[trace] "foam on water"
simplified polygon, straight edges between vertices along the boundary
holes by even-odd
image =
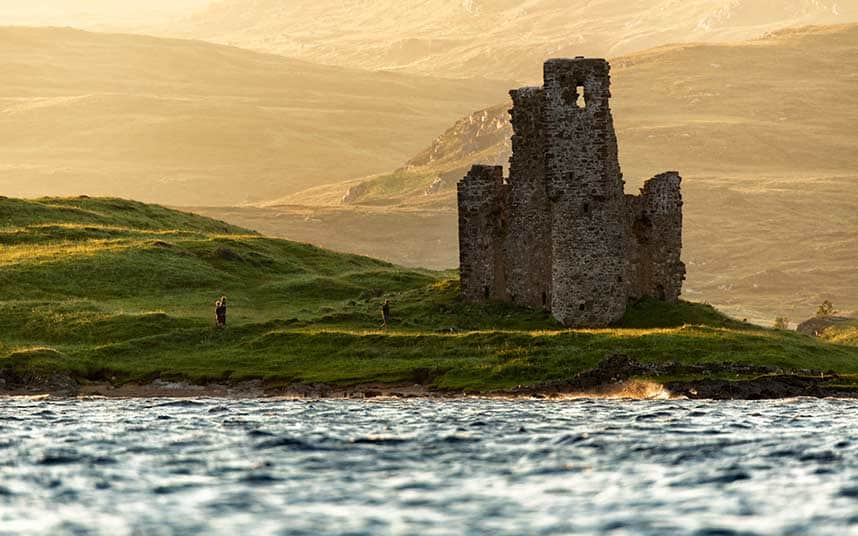
[[[574,400],[557,402],[464,400],[456,401],[314,402],[194,400],[53,400],[5,399],[0,410],[0,533],[165,534],[180,533],[331,534],[858,534],[858,402],[831,400],[736,402]]]

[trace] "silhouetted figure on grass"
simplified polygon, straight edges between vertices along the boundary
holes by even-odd
[[[390,312],[390,300],[385,300],[382,306],[382,315],[383,321],[382,328],[387,329],[389,326],[391,321]]]
[[[221,299],[216,302],[216,319],[218,327],[226,327],[227,304],[227,300],[225,296],[222,296]]]

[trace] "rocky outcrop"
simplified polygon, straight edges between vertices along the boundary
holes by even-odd
[[[429,196],[438,194],[448,190],[453,187],[455,187],[464,170],[460,169],[456,169],[452,171],[440,174],[424,191],[424,195]]]
[[[566,380],[543,383],[535,386],[523,387],[508,392],[514,396],[524,396],[528,394],[541,397],[552,397],[597,392],[611,386],[628,382],[642,377],[657,381],[659,377],[671,378],[680,377],[690,377],[695,379],[684,381],[671,381],[664,384],[671,396],[698,399],[731,400],[735,399],[748,400],[802,397],[831,397],[858,398],[858,390],[837,386],[838,376],[832,372],[812,370],[786,370],[781,368],[729,362],[718,362],[687,365],[676,362],[656,363],[645,363],[634,360],[624,355],[608,355],[595,367]],[[736,377],[729,382],[723,377]]]
[[[431,145],[406,163],[406,167],[418,167],[441,164],[445,162],[455,162],[490,149],[497,154],[497,159],[489,164],[498,164],[508,159],[510,151],[510,138],[512,130],[507,113],[507,106],[498,106],[472,113],[458,121],[434,141]]]
[[[693,399],[732,400],[760,400],[804,397],[827,398],[825,397],[853,398],[858,397],[858,391],[832,385],[832,380],[837,380],[836,375],[822,375],[816,377],[792,375],[783,375],[767,376],[741,381],[731,381],[708,379],[685,382],[673,382],[666,384],[667,389],[676,396],[682,396]]]
[[[796,331],[805,335],[817,337],[821,335],[828,328],[855,322],[855,320],[846,317],[834,316],[826,316],[822,317],[815,317],[807,320],[799,324]]]
[[[342,204],[347,205],[355,204],[359,201],[368,193],[369,185],[362,182],[348,188],[341,200]]]

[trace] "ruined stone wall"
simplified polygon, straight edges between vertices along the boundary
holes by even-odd
[[[507,218],[506,209],[508,190],[503,178],[503,168],[499,166],[473,166],[470,172],[458,185],[459,222],[460,236],[460,273],[462,294],[467,300],[481,302],[506,299],[505,258],[503,247]]]
[[[545,85],[541,88],[524,88],[512,91],[513,152],[508,183],[504,182],[501,166],[475,166],[458,185],[462,295],[470,301],[507,301],[534,308],[548,308],[561,323],[575,327],[603,327],[623,317],[628,301],[647,296],[673,302],[679,299],[686,269],[681,261],[682,221],[681,179],[676,171],[658,175],[644,185],[639,196],[625,195],[610,107],[610,65],[604,60],[578,59],[550,60],[545,64]]]
[[[686,269],[681,260],[683,219],[682,215],[681,176],[676,172],[666,172],[651,179],[645,183],[633,207],[629,236],[631,245],[635,252],[629,257],[637,262],[632,265],[634,286],[629,288],[629,298],[650,297],[671,302],[677,301],[680,297]]]
[[[630,301],[635,301],[645,296],[643,291],[644,285],[643,280],[649,278],[649,270],[641,265],[642,257],[642,245],[650,238],[651,232],[643,219],[642,196],[626,194],[626,215],[625,219],[626,231],[626,256],[625,260],[626,274],[626,293]]]
[[[514,133],[512,137],[513,156],[510,161],[510,179],[509,228],[505,244],[507,268],[507,287],[508,299],[514,303],[533,308],[549,308],[551,291],[551,213],[546,191],[545,174],[545,141],[543,119],[543,90],[539,88],[524,88],[510,92],[514,106],[510,111]]]
[[[625,253],[626,247],[626,205],[622,178],[619,167],[617,143],[609,104],[610,94],[610,67],[606,60],[549,60],[545,65],[545,93],[546,179],[549,199],[552,204],[552,295],[551,310],[558,320],[568,326],[603,326],[620,319],[624,315],[627,302]]]

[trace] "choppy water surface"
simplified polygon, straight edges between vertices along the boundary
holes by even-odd
[[[858,403],[843,401],[718,402],[520,401],[295,402],[200,400],[97,400],[41,401],[0,399],[0,533],[157,534],[192,533],[269,534],[570,534],[858,534]]]

